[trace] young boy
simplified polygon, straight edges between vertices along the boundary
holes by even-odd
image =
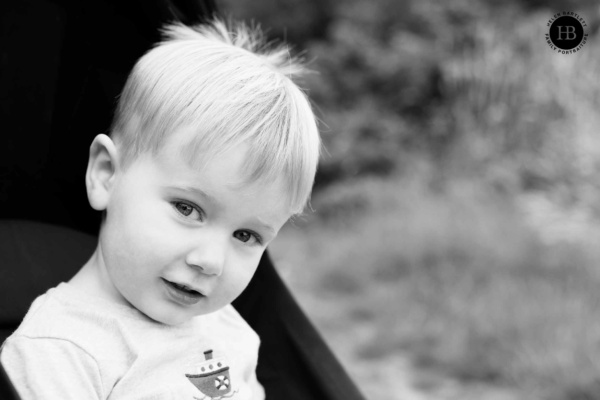
[[[97,248],[90,259],[73,278],[36,299],[18,330],[2,345],[1,362],[23,399],[264,399],[265,393],[255,376],[259,338],[230,304],[249,282],[267,245],[291,216],[301,212],[311,193],[320,147],[316,121],[305,95],[289,78],[302,70],[284,48],[267,50],[259,33],[238,25],[232,34],[222,22],[192,28],[177,24],[165,28],[166,40],[143,56],[135,66],[122,93],[109,137],[100,133],[92,142],[85,182],[91,207],[104,213]]]

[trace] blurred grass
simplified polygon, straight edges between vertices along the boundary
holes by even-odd
[[[540,241],[509,199],[487,193],[471,182],[455,182],[442,189],[433,190],[418,179],[401,178],[384,179],[366,178],[351,183],[331,187],[315,196],[313,203],[316,212],[307,219],[286,227],[270,249],[284,276],[350,370],[359,375],[362,369],[352,367],[376,359],[381,366],[398,355],[408,355],[416,367],[439,372],[465,382],[483,381],[500,386],[516,387],[549,399],[596,399],[598,395],[598,362],[600,354],[600,308],[599,279],[596,265],[574,246],[548,246]],[[370,393],[375,399],[387,392]],[[366,377],[357,376],[358,382],[366,382]]]

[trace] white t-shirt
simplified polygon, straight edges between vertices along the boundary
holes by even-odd
[[[3,344],[0,359],[7,373],[23,400],[36,399],[86,400],[91,399],[121,399],[143,400],[157,399],[194,400],[203,399],[262,400],[266,396],[255,376],[260,338],[231,305],[211,314],[199,316],[179,326],[168,326],[153,321],[135,309],[88,296],[66,283],[62,283],[35,300],[19,328]]]

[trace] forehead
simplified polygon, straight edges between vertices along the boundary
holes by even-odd
[[[190,191],[197,191],[212,194],[215,198],[231,196],[248,201],[259,199],[266,206],[261,208],[271,209],[280,213],[290,214],[285,180],[283,174],[271,181],[260,180],[256,181],[249,180],[247,172],[248,166],[247,162],[249,150],[247,145],[241,144],[223,150],[218,153],[199,152],[194,160],[189,160],[186,150],[193,133],[184,130],[175,133],[165,140],[164,144],[155,157],[156,164],[160,171],[163,182],[168,182],[173,186],[184,188]]]
[[[156,158],[164,167],[175,175],[193,180],[205,178],[215,174],[219,175],[220,184],[231,189],[248,189],[252,184],[245,179],[245,164],[249,154],[247,146],[239,145],[224,149],[216,149],[204,150],[208,145],[202,141],[203,146],[198,146],[196,139],[198,132],[191,128],[181,128],[167,136],[157,154]]]

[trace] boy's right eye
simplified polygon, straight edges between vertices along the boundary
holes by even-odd
[[[187,218],[192,218],[198,220],[202,220],[202,216],[200,210],[196,206],[186,202],[178,201],[172,202],[172,204],[179,214]]]

